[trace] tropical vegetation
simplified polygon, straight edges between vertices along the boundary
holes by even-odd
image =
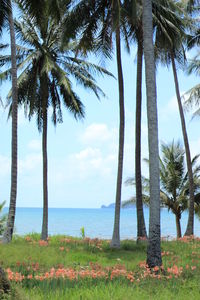
[[[185,167],[185,152],[179,141],[178,143],[173,142],[169,144],[161,144],[161,150],[162,156],[159,161],[160,161],[160,193],[161,207],[167,207],[175,216],[176,227],[177,233],[177,238],[181,238],[182,234],[180,221],[182,213],[187,209],[189,209],[189,177],[188,172]],[[198,212],[199,205],[200,173],[200,166],[198,163],[199,155],[196,155],[192,160],[193,177],[195,197],[195,205]],[[145,177],[142,177],[143,187],[143,200],[145,204],[149,205],[149,179]],[[135,197],[133,197],[129,200],[123,202],[123,207],[125,207],[131,203],[135,203],[136,201]],[[125,181],[127,185],[135,185],[135,178],[129,178]],[[150,162],[146,159],[147,163]]]
[[[7,97],[6,107],[12,122],[11,139],[11,180],[9,208],[7,222],[2,239],[3,244],[12,242],[16,213],[18,178],[18,108],[22,107],[29,120],[36,119],[38,129],[42,134],[42,150],[43,214],[41,240],[27,239],[28,247],[48,247],[48,208],[49,204],[47,142],[49,118],[51,114],[53,125],[63,122],[63,106],[77,119],[84,119],[87,107],[85,99],[77,93],[76,84],[80,84],[83,88],[93,92],[100,99],[106,95],[97,83],[97,75],[113,76],[108,68],[103,68],[97,61],[97,55],[101,55],[104,66],[108,60],[116,59],[119,107],[119,135],[115,196],[115,205],[114,222],[112,239],[104,246],[104,242],[86,240],[84,231],[80,251],[84,253],[86,246],[89,251],[106,251],[119,255],[121,246],[120,235],[120,217],[123,171],[125,130],[125,113],[126,103],[125,90],[126,84],[124,80],[122,46],[125,46],[130,54],[136,42],[137,52],[137,64],[135,128],[135,169],[137,224],[137,241],[145,239],[148,243],[140,246],[148,251],[143,274],[128,267],[112,268],[93,267],[73,268],[66,265],[49,270],[42,266],[39,273],[34,261],[32,268],[29,264],[21,267],[21,261],[15,271],[9,264],[3,264],[11,281],[20,281],[25,291],[30,287],[45,287],[46,282],[57,285],[57,280],[62,285],[65,279],[72,284],[80,278],[93,283],[93,279],[100,278],[104,284],[116,277],[122,277],[125,286],[139,281],[144,277],[151,281],[152,277],[161,280],[171,279],[172,272],[177,278],[187,276],[182,267],[174,264],[166,269],[163,266],[161,248],[160,211],[162,201],[176,216],[177,234],[178,239],[182,235],[180,221],[182,212],[188,209],[188,218],[185,239],[198,248],[198,241],[194,240],[194,212],[199,213],[200,204],[199,197],[199,177],[198,154],[191,160],[190,139],[187,131],[186,122],[179,85],[177,68],[181,67],[188,74],[195,73],[199,74],[199,62],[198,55],[188,63],[186,53],[191,49],[199,49],[199,1],[187,0],[122,0],[114,1],[96,0],[45,0],[41,1],[25,0],[0,0],[0,82],[2,87],[6,80],[11,82],[11,89]],[[159,117],[157,93],[156,70],[159,63],[166,67],[171,66],[174,80],[184,145],[184,151],[179,144],[163,144],[161,149],[164,156],[159,160]],[[142,178],[141,163],[141,148],[142,86],[143,57],[145,68],[145,75],[149,164],[149,180]],[[188,91],[186,105],[195,104],[198,108],[195,116],[199,114],[199,84]],[[143,208],[143,200],[149,199],[149,231],[147,234]],[[0,267],[0,288],[6,292],[10,289],[2,267]],[[2,35],[8,29],[10,46],[3,44]],[[142,190],[142,182],[148,182],[149,194],[143,197]],[[23,245],[25,241],[20,239],[10,244],[17,249],[18,241]],[[68,252],[68,248],[59,244],[61,252]],[[2,249],[9,249],[9,245],[0,245]],[[195,265],[184,268],[195,270]],[[95,62],[90,62],[90,57],[95,58]],[[79,244],[79,240],[68,244]],[[50,257],[54,250],[50,247]],[[187,169],[184,164],[185,153]],[[69,250],[76,252],[76,247]],[[79,298],[83,298],[81,294],[77,294]]]
[[[48,242],[40,240],[39,234],[31,234],[24,237],[14,236],[12,243],[9,245],[0,245],[1,258],[4,262],[5,271],[11,283],[12,290],[8,299],[15,299],[20,300],[31,299],[81,299],[127,299],[177,299],[198,298],[198,283],[200,271],[199,259],[200,251],[200,243],[199,238],[183,238],[169,242],[162,241],[161,245],[163,266],[160,269],[157,265],[151,272],[145,261],[146,253],[146,248],[145,244],[139,244],[134,241],[127,240],[121,241],[121,249],[110,249],[110,241],[89,238],[81,239],[64,236],[53,236],[49,238]]]

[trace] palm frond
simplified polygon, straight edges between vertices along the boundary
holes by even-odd
[[[1,0],[0,3],[0,36],[1,36],[3,28],[6,25],[4,24],[8,21],[8,17],[11,9],[10,3],[11,5],[11,1],[3,0]]]

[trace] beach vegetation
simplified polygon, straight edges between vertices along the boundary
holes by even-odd
[[[50,236],[47,241],[40,240],[40,234],[31,234],[24,237],[14,235],[13,241],[8,245],[0,244],[0,251],[3,267],[10,282],[12,291],[16,291],[17,299],[52,299],[93,299],[171,299],[186,299],[190,295],[192,300],[198,295],[198,280],[200,273],[200,266],[199,262],[200,250],[200,239],[193,236],[181,238],[177,240],[167,241],[163,240],[161,244],[162,256],[162,265],[151,268],[146,264],[146,245],[137,243],[136,241],[128,240],[121,241],[121,249],[111,249],[109,240],[75,238],[67,236]],[[14,299],[11,294],[4,299]],[[184,294],[186,298],[181,298]]]

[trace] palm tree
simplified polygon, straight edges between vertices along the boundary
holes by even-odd
[[[190,184],[189,173],[185,171],[184,160],[184,151],[178,142],[176,145],[174,142],[170,145],[162,145],[163,158],[160,162],[160,172],[162,188],[161,193],[161,201],[175,214],[176,220],[177,234],[177,238],[181,237],[181,230],[180,221],[182,212],[188,207],[189,197],[190,196],[189,191]],[[200,187],[199,174],[200,169],[199,165],[196,164],[200,155],[196,155],[192,160],[193,174],[194,190],[196,194]]]
[[[0,4],[0,34],[1,34],[3,26],[7,20],[9,24],[10,37],[11,47],[11,53],[12,75],[12,108],[13,106],[12,115],[12,135],[11,148],[12,146],[11,154],[12,158],[11,159],[11,182],[10,201],[9,210],[6,229],[4,233],[3,240],[4,244],[10,242],[12,238],[15,219],[16,202],[17,192],[17,148],[18,150],[17,143],[18,142],[17,135],[17,119],[18,113],[17,108],[18,102],[17,87],[17,78],[16,55],[16,49],[15,38],[14,25],[12,9],[12,2],[8,0],[2,0]]]
[[[47,134],[48,116],[49,106],[53,108],[52,120],[55,125],[62,121],[61,100],[66,108],[72,113],[75,118],[84,118],[84,108],[79,98],[74,91],[72,85],[70,77],[72,77],[79,83],[93,91],[97,97],[104,94],[100,88],[96,84],[91,72],[112,75],[104,69],[79,58],[77,54],[76,41],[70,41],[66,43],[62,51],[60,49],[63,25],[63,17],[64,11],[60,11],[61,17],[59,21],[51,15],[51,9],[49,1],[45,0],[37,16],[31,14],[25,5],[19,1],[18,4],[21,14],[20,21],[15,22],[17,35],[25,46],[19,49],[19,62],[18,67],[21,72],[18,78],[19,105],[24,105],[25,111],[30,119],[36,114],[38,128],[42,133],[43,176],[43,219],[41,239],[46,240],[48,236],[48,180],[47,143]]]
[[[179,142],[175,143],[173,142],[169,144],[162,144],[161,146],[162,158],[160,158],[160,178],[161,186],[160,193],[161,203],[161,207],[165,206],[175,214],[177,234],[177,238],[181,238],[181,228],[180,221],[182,213],[184,210],[188,209],[189,197],[189,188],[188,173],[185,169],[185,152],[183,148]],[[200,155],[196,155],[192,161],[195,191],[195,202],[196,210],[199,211],[199,201],[200,179],[200,167],[197,163]],[[142,177],[143,185],[143,195],[144,203],[149,204],[149,179]],[[125,207],[129,204],[135,202],[135,197],[133,197],[129,200],[123,202],[123,207]],[[129,178],[126,182],[127,185],[131,185],[135,184],[134,178]],[[147,159],[144,160],[149,163]]]
[[[142,105],[142,75],[143,53],[143,40],[142,17],[142,10],[141,3],[137,2],[135,6],[137,7],[133,6],[135,1],[124,1],[123,10],[124,17],[127,21],[124,27],[125,37],[128,36],[130,40],[136,42],[137,46],[137,67],[136,90],[136,101],[135,124],[135,170],[136,186],[135,184],[136,192],[136,198],[137,220],[137,242],[147,237],[147,235],[144,217],[142,197],[142,191],[141,168],[141,127]],[[127,48],[129,51],[129,42],[126,38]]]
[[[120,31],[120,20],[119,20],[116,27],[115,31],[116,35],[115,40],[116,38],[116,49],[117,63],[118,77],[119,99],[120,122],[119,129],[119,141],[118,160],[117,183],[116,188],[115,211],[114,225],[112,239],[111,243],[111,247],[119,248],[120,246],[120,220],[121,198],[121,192],[122,184],[123,168],[124,146],[125,119],[124,102],[124,84],[122,68],[121,55]],[[119,4],[115,7],[115,11],[120,11],[121,7],[121,3],[119,0]]]
[[[187,205],[187,199],[186,190],[188,191],[188,185],[186,189],[186,183],[188,182],[188,174],[184,174],[184,151],[178,142],[176,145],[173,141],[170,145],[161,144],[162,154],[162,159],[160,159],[160,166],[161,188],[161,202],[168,207],[168,210],[171,210],[175,215],[176,220],[177,238],[181,238],[181,228],[180,221],[182,212],[186,209]]]
[[[133,1],[128,0],[124,2],[124,13],[126,18],[128,22],[127,26],[126,31],[128,31],[128,36],[132,39],[137,42],[137,71],[136,94],[136,111],[135,140],[135,167],[136,189],[136,196],[137,218],[138,225],[137,228],[137,232],[138,240],[140,240],[140,237],[146,237],[146,231],[143,212],[142,199],[141,171],[141,114],[142,92],[142,68],[143,46],[142,18],[142,9],[140,1],[137,2],[136,17],[133,14],[131,7]],[[169,1],[161,1],[153,0],[152,3],[152,8],[154,28],[155,32],[159,28],[158,32],[162,31],[162,22],[168,22],[167,18],[169,13]]]
[[[185,235],[192,235],[194,230],[194,187],[192,169],[190,149],[189,144],[184,114],[182,105],[177,72],[176,61],[183,65],[185,61],[185,55],[183,45],[184,40],[186,36],[185,29],[191,24],[187,22],[190,21],[188,17],[184,15],[184,11],[173,1],[168,1],[164,8],[166,11],[166,17],[164,23],[160,13],[156,15],[157,28],[156,35],[156,48],[158,56],[166,65],[172,64],[176,95],[178,104],[181,123],[183,137],[185,149],[189,181],[190,200],[190,204],[188,222],[186,230]]]
[[[117,63],[118,80],[119,98],[119,138],[118,161],[117,182],[116,186],[115,209],[114,226],[111,244],[111,247],[120,247],[120,218],[121,196],[122,181],[123,167],[124,145],[125,116],[124,113],[124,87],[121,54],[121,25],[123,21],[122,18],[122,6],[121,1],[108,1],[100,0],[96,1],[90,0],[81,0],[75,8],[73,14],[73,23],[79,24],[81,40],[79,45],[83,52],[85,48],[98,52],[103,53],[105,57],[111,58],[113,47],[112,42],[113,32],[115,35],[115,43]],[[66,28],[71,28],[70,24],[66,23]]]
[[[140,241],[141,238],[147,238],[147,234],[146,229],[144,217],[142,197],[142,191],[141,168],[141,128],[142,106],[142,73],[143,51],[143,34],[139,32],[138,31],[137,38],[137,49],[138,47],[137,56],[137,68],[136,91],[136,101],[135,124],[135,168],[136,188],[136,192],[137,220],[137,241]]]
[[[152,0],[143,0],[143,38],[144,46],[145,68],[146,81],[147,103],[148,132],[149,154],[149,163],[150,185],[150,207],[149,230],[149,236],[147,254],[147,264],[151,267],[160,266],[162,263],[160,241],[160,193],[159,170],[159,162],[158,139],[158,123],[157,116],[156,93],[156,84],[155,67],[154,56],[153,33],[152,10]]]
[[[172,53],[171,59],[172,57],[172,64],[174,76],[175,84],[176,91],[178,104],[181,121],[183,136],[185,147],[187,164],[189,180],[189,184],[190,202],[189,214],[187,227],[186,230],[185,235],[193,235],[194,231],[194,184],[193,179],[192,166],[190,150],[189,144],[186,127],[183,109],[181,99],[179,87],[177,74],[176,71],[176,67],[173,54]]]
[[[4,28],[5,23],[8,19],[9,14],[11,13],[10,10],[10,1],[4,0],[2,0],[0,3],[0,35],[1,37],[3,26]],[[1,267],[0,268],[0,288],[3,289],[4,292],[8,292],[10,289],[10,285],[7,279],[6,278],[5,273]],[[4,48],[4,47],[1,43],[0,48],[0,49]],[[2,57],[1,55],[1,59],[2,61]]]

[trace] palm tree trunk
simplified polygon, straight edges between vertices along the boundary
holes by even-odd
[[[176,68],[173,51],[171,51],[172,68],[173,70],[174,78],[176,93],[178,104],[181,122],[183,136],[185,148],[187,166],[188,172],[189,184],[190,204],[189,209],[189,213],[187,227],[185,234],[186,235],[193,235],[194,229],[194,190],[193,175],[191,159],[189,144],[186,127],[183,109],[181,101],[180,91],[179,90],[179,86]]]
[[[142,193],[141,170],[141,122],[142,100],[142,70],[143,48],[143,42],[141,38],[138,38],[138,42],[137,63],[137,71],[136,94],[136,115],[135,117],[136,121],[135,130],[135,169],[136,191],[136,197],[137,219],[137,239],[138,243],[142,238],[147,238],[147,236],[144,216],[143,209]]]
[[[7,224],[3,237],[3,243],[9,243],[12,239],[14,227],[16,207],[17,187],[17,157],[18,145],[17,147],[18,141],[17,127],[18,111],[18,104],[17,81],[17,76],[16,53],[16,48],[15,37],[13,17],[12,10],[12,4],[10,0],[9,26],[10,31],[11,51],[12,74],[12,138],[11,145],[12,149],[11,170],[11,185],[10,200],[9,211],[8,215]]]
[[[116,191],[115,212],[114,225],[113,234],[111,243],[111,247],[119,248],[120,246],[120,218],[121,198],[122,176],[123,171],[123,167],[124,145],[124,136],[125,122],[124,101],[124,89],[123,76],[121,58],[121,52],[120,35],[120,31],[119,27],[117,27],[116,32],[116,46],[117,62],[118,76],[119,98],[120,121],[119,132],[119,142],[118,163],[117,184]]]
[[[43,165],[43,219],[42,228],[41,239],[43,240],[47,240],[48,236],[48,173],[47,169],[48,165],[47,156],[47,112],[44,112],[43,117],[43,126],[42,141],[42,145]]]
[[[43,82],[42,86],[44,87],[44,91],[42,102],[43,100],[43,124],[42,141],[42,145],[43,165],[43,219],[42,228],[41,239],[43,240],[47,240],[48,236],[48,168],[47,149],[47,110],[48,92],[48,88],[46,85],[47,81],[46,78],[42,78],[42,82]]]
[[[143,0],[143,30],[144,46],[145,68],[146,82],[147,104],[148,132],[149,156],[149,163],[150,185],[150,207],[149,230],[149,237],[147,251],[147,263],[150,268],[162,265],[160,238],[160,202],[159,161],[158,138],[158,123],[157,114],[156,91],[155,63],[154,58],[153,34],[152,17],[152,0]]]
[[[181,228],[180,219],[180,215],[178,214],[175,215],[176,219],[176,226],[177,234],[177,238],[181,238],[182,234],[181,233]]]

